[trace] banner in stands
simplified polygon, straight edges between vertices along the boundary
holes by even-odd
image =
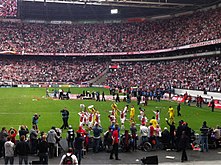
[[[71,85],[59,85],[59,87],[66,88],[71,87]]]
[[[185,49],[198,47],[203,46],[211,45],[221,43],[221,39],[215,39],[217,40],[212,40],[198,43],[187,45],[182,46],[178,47],[164,49],[156,50],[141,51],[133,52],[118,52],[100,53],[30,53],[22,52],[24,53],[18,52],[11,52],[10,54],[27,55],[34,55],[51,56],[103,56],[108,55],[112,56],[119,55],[130,55],[147,54],[160,53],[165,52],[169,52],[171,51]]]
[[[17,86],[19,87],[30,88],[32,86],[30,85],[25,84],[21,84]]]
[[[181,96],[174,96],[173,95],[172,100],[180,102],[184,102],[184,98]]]
[[[121,67],[118,65],[109,65],[109,69],[117,69]]]
[[[221,104],[218,100],[214,100],[215,108],[221,109]],[[210,101],[208,104],[208,107],[210,107]]]
[[[58,84],[52,84],[51,87],[56,88],[60,87],[59,86]]]
[[[30,87],[33,88],[38,88],[40,86],[36,84],[31,84]]]
[[[41,84],[43,85],[39,85],[39,87],[48,88],[50,86],[47,84]]]

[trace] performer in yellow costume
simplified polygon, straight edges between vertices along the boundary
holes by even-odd
[[[157,127],[158,123],[154,116],[153,116],[149,123],[152,123],[152,125],[155,129]]]
[[[130,111],[130,120],[133,121],[134,121],[135,111],[134,105],[132,105]]]
[[[170,123],[174,122],[175,113],[173,107],[170,106],[168,111],[169,115],[169,119]]]
[[[117,111],[119,111],[119,110],[116,103],[112,102],[114,103],[111,105],[112,110],[114,113],[115,118],[119,117],[118,116]]]

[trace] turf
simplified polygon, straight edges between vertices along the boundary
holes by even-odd
[[[75,130],[78,128],[79,122],[79,117],[77,113],[80,111],[80,104],[85,104],[86,107],[93,104],[101,113],[101,123],[105,131],[108,127],[110,122],[109,123],[108,115],[111,108],[112,101],[102,102],[97,102],[93,100],[54,100],[49,98],[45,98],[45,88],[0,88],[0,127],[4,126],[8,129],[11,127],[18,129],[19,125],[26,125],[31,129],[31,123],[33,114],[37,113],[41,115],[39,121],[39,129],[46,132],[53,126],[60,127],[62,124],[62,122],[60,110],[66,106],[70,113],[69,124],[73,126]],[[221,125],[221,110],[217,109],[212,113],[210,109],[207,105],[204,105],[203,108],[197,108],[193,102],[190,107],[186,105],[181,104],[181,117],[175,117],[175,121],[177,126],[179,120],[183,119],[185,121],[189,123],[189,126],[198,132],[201,126],[203,121],[207,121],[209,127],[214,127],[217,125]],[[176,110],[177,103],[169,101],[161,101],[160,103],[153,101],[149,101],[148,106],[144,107],[146,111],[145,112],[149,120],[154,115],[153,110],[159,109],[161,112],[161,127],[163,128],[166,126],[165,117],[169,118],[168,117],[168,108],[171,104]],[[71,88],[71,93],[75,93],[79,94],[84,90],[105,92],[105,94],[109,94],[109,90],[101,88]],[[118,108],[122,110],[126,103],[124,102],[118,103]],[[139,113],[138,109],[140,107],[136,105],[136,101],[130,104],[134,104],[136,109],[136,117]],[[126,123],[126,128],[129,128],[129,122]],[[67,91],[66,87],[64,90]]]

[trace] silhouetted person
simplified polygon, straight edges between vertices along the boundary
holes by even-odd
[[[68,126],[69,112],[66,107],[64,109],[60,111],[62,115],[63,125],[62,124],[61,129],[67,129],[68,127]]]
[[[26,136],[22,135],[19,142],[17,144],[15,149],[15,153],[19,156],[19,164],[23,164],[22,163],[24,159],[25,164],[27,165],[28,163],[28,155],[30,152],[30,150],[28,142],[25,141],[25,137]]]
[[[186,150],[189,144],[188,142],[189,142],[188,136],[185,134],[185,131],[183,131],[181,137],[179,144],[179,147],[182,152],[181,161],[182,162],[187,161],[188,160],[186,152]]]

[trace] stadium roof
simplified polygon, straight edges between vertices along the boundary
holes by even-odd
[[[149,17],[159,15],[165,15],[194,10],[215,4],[221,2],[221,0],[20,0],[19,3],[20,15],[22,19],[29,19],[64,20],[87,20],[94,19],[98,20],[103,19],[112,19],[136,17]],[[110,9],[117,8],[119,12],[119,14],[111,15]]]

